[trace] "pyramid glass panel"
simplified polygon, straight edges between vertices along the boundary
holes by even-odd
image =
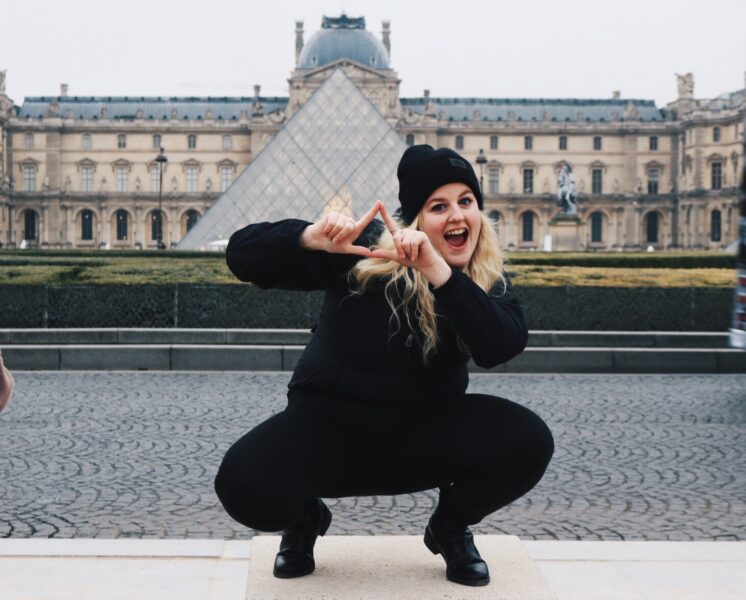
[[[329,211],[345,212],[357,217],[362,216],[377,199],[382,199],[391,213],[398,207],[396,168],[406,145],[377,109],[339,68],[319,88],[236,179],[178,245],[177,249],[208,249],[211,242],[228,239],[233,232],[252,222],[273,221],[288,218],[298,218],[313,222]]]

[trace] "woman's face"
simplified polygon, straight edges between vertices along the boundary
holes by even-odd
[[[468,264],[475,249],[481,228],[481,215],[476,198],[470,188],[465,183],[449,183],[438,188],[431,194],[419,213],[419,227],[428,237],[433,246],[443,257],[448,264],[457,268],[463,268]]]

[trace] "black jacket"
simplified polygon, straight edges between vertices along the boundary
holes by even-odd
[[[309,222],[296,219],[287,220],[252,224],[232,234],[226,250],[227,265],[240,280],[252,282],[262,288],[278,288],[296,290],[326,290],[324,305],[310,342],[301,356],[289,384],[289,394],[304,390],[362,401],[397,403],[403,402],[424,403],[447,399],[465,393],[468,383],[467,364],[470,356],[457,349],[456,332],[468,347],[476,365],[487,368],[506,362],[522,352],[527,344],[528,332],[522,311],[506,273],[507,291],[499,280],[488,295],[462,271],[454,268],[450,280],[433,292],[436,300],[437,326],[440,339],[436,354],[430,354],[428,366],[423,363],[421,341],[416,319],[411,317],[416,334],[412,333],[403,317],[400,331],[390,338],[397,326],[390,319],[392,312],[384,297],[383,282],[370,286],[364,295],[350,295],[347,274],[361,256],[304,250],[298,238]],[[384,226],[380,220],[373,220],[354,244],[368,246],[375,242]]]

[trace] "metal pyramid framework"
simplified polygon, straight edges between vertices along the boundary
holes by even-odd
[[[210,244],[228,239],[233,232],[253,222],[298,218],[314,222],[329,211],[343,212],[355,217],[361,217],[377,199],[382,199],[391,213],[398,207],[396,168],[406,145],[377,109],[341,70],[337,69],[274,137],[207,212],[178,245],[177,249],[207,249]]]

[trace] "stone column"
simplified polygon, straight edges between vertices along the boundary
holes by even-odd
[[[112,225],[110,221],[110,216],[108,212],[108,205],[104,202],[99,203],[99,217],[97,220],[97,232],[96,239],[98,244],[104,244],[108,247],[110,247],[112,235],[111,234]]]

